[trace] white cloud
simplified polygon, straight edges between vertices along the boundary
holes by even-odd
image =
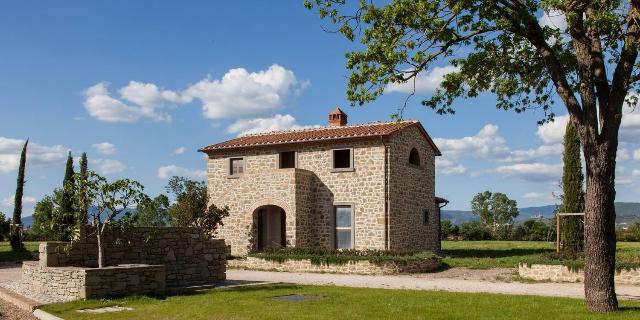
[[[436,163],[437,173],[445,175],[449,175],[462,174],[466,172],[466,168],[461,164],[453,160],[449,159],[445,157],[436,157]]]
[[[201,100],[203,115],[209,119],[217,119],[233,117],[246,117],[262,115],[284,107],[287,99],[297,94],[306,87],[307,83],[298,81],[293,71],[287,69],[275,63],[266,70],[251,73],[243,68],[230,69],[221,79],[206,78],[187,88],[183,93],[184,99],[189,101],[196,99]]]
[[[632,176],[638,178],[640,178],[640,170],[633,170],[632,172]]]
[[[504,138],[498,135],[498,126],[491,124],[486,124],[475,136],[469,136],[457,139],[451,139],[437,138],[433,139],[435,143],[442,152],[442,153],[454,158],[464,154],[465,155],[472,155],[478,158],[493,158],[506,155],[509,151]]]
[[[111,159],[90,159],[88,164],[91,169],[103,175],[107,175],[115,173],[123,172],[127,168],[124,164],[117,160]]]
[[[565,130],[569,119],[569,115],[564,115],[562,116],[556,116],[553,122],[549,122],[542,125],[538,127],[537,132],[538,137],[543,140],[543,142],[548,144],[563,143]]]
[[[638,149],[634,151],[633,158],[635,160],[639,160],[640,162],[640,149]]]
[[[175,149],[172,154],[177,155],[179,155],[185,153],[186,149],[185,147],[179,147]]]
[[[539,192],[527,192],[529,193],[525,193],[522,197],[524,197],[522,198],[528,201],[533,201],[547,199],[551,198],[549,194],[547,194]]]
[[[516,164],[497,167],[493,172],[500,174],[506,177],[513,177],[532,182],[541,182],[559,180],[562,174],[562,164],[530,163],[522,163],[520,164]]]
[[[410,93],[414,92],[414,87],[416,93],[430,93],[434,91],[439,87],[443,80],[445,75],[452,72],[458,71],[458,68],[451,66],[447,66],[443,67],[434,67],[432,70],[418,74],[415,78],[403,83],[391,83],[386,87],[385,91],[389,93],[393,92]]]
[[[7,207],[14,207],[15,203],[14,198],[15,200],[15,195],[13,195],[2,199],[2,204]],[[24,205],[28,205],[33,204],[37,201],[34,197],[30,196],[23,196],[22,201]]]
[[[548,157],[561,155],[564,149],[562,144],[553,144],[551,145],[542,145],[535,149],[521,150],[517,150],[511,151],[509,155],[503,159],[499,159],[499,161],[504,162],[524,162],[546,158]]]
[[[293,130],[316,127],[320,126],[305,126],[299,125],[294,117],[288,114],[282,115],[277,113],[275,116],[268,118],[239,119],[232,124],[227,128],[227,132],[230,133],[242,135],[266,132],[289,130]]]
[[[66,158],[67,149],[61,145],[45,146],[32,142],[30,142],[27,149],[27,166],[42,167],[63,163]],[[0,137],[0,173],[11,172],[18,169],[20,156],[25,140]]]
[[[539,20],[541,27],[548,26],[555,29],[559,29],[561,31],[565,31],[567,27],[567,23],[565,15],[559,10],[552,9],[548,11],[545,11]]]
[[[126,104],[117,99],[113,98],[107,88],[107,83],[101,82],[85,90],[85,100],[84,105],[89,115],[98,120],[108,122],[133,122],[137,121],[142,117],[142,113],[140,107],[132,106]]]
[[[203,178],[206,176],[206,172],[203,170],[192,170],[181,167],[174,165],[166,165],[158,168],[158,177],[162,179],[166,179],[175,176],[182,176],[192,178]]]
[[[116,153],[117,149],[114,144],[112,144],[108,142],[103,142],[101,143],[93,144],[92,147],[99,153],[105,155],[112,155]]]
[[[629,150],[625,148],[620,148],[617,152],[617,154],[616,161],[621,162],[628,161],[632,159],[632,158],[631,154]]]
[[[619,139],[621,142],[636,143],[638,142],[638,138],[640,135],[640,110],[639,112],[640,106],[630,106],[629,104],[625,104],[622,113],[621,127],[620,128]],[[635,95],[632,95],[637,98],[639,98]]]
[[[285,107],[288,99],[297,95],[309,84],[305,81],[297,81],[294,72],[274,63],[268,69],[255,72],[250,72],[243,68],[231,69],[219,79],[205,78],[190,86],[180,92],[160,89],[156,84],[133,81],[118,90],[119,97],[115,97],[108,91],[106,82],[101,82],[85,90],[85,108],[92,117],[98,120],[108,122],[135,122],[145,118],[155,121],[171,122],[172,118],[165,110],[196,100],[201,101],[203,116],[210,119],[217,119],[235,117],[246,117],[263,115]]]

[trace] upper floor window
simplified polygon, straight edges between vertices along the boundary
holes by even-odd
[[[346,170],[353,169],[353,151],[350,147],[345,149],[336,149],[332,150],[332,169]]]
[[[280,152],[279,157],[279,168],[296,168],[296,152],[294,151],[288,151],[286,152]]]
[[[229,174],[232,176],[239,175],[243,174],[245,170],[245,163],[244,158],[230,158],[229,170]]]
[[[409,155],[409,163],[414,165],[419,166],[420,164],[420,156],[418,151],[416,148],[412,148]]]

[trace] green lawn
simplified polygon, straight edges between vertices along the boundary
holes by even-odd
[[[0,242],[0,262],[22,261],[25,260],[33,260],[32,253],[37,253],[38,251],[39,242],[24,242],[25,247],[25,251],[13,251],[11,247],[10,243],[5,241],[6,242]]]
[[[112,300],[102,300],[84,301],[47,305],[42,309],[65,319],[285,319],[550,319],[640,319],[640,302],[621,301],[621,311],[614,314],[594,314],[587,312],[584,301],[575,299],[487,294],[479,294],[399,290],[353,288],[326,286],[265,285],[231,289],[211,290],[196,294],[171,296],[164,299],[158,299],[146,297],[135,297]],[[102,307],[115,305],[130,307],[135,310],[101,314],[78,313],[77,309]],[[299,294],[321,297],[320,300],[287,302],[272,300],[273,296]]]
[[[517,267],[519,263],[559,263],[556,261],[550,261],[541,256],[545,253],[552,253],[555,249],[554,244],[547,242],[523,241],[443,241],[442,244],[443,253],[446,257],[442,261],[450,267],[464,267],[476,269],[482,269],[498,267],[511,268]],[[640,265],[640,243],[636,242],[619,242],[617,246],[617,260],[620,265]]]

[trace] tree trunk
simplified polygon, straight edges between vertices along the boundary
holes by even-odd
[[[584,151],[587,171],[586,188],[585,219],[585,294],[588,310],[599,312],[609,312],[617,310],[618,304],[614,286],[616,244],[615,227],[615,159],[617,143],[606,142],[592,143],[596,146],[585,146]]]
[[[101,239],[101,233],[98,229],[97,233],[97,237],[98,253],[98,268],[103,268],[104,264],[104,260],[103,245]]]

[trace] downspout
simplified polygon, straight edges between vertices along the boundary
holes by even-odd
[[[390,230],[389,225],[389,181],[388,164],[389,148],[386,144],[383,137],[380,136],[382,144],[384,148],[384,209],[384,234],[385,250],[389,250],[390,245],[389,244],[389,238],[390,238],[389,234]]]
[[[441,225],[441,209],[448,205],[449,201],[445,199],[441,199],[445,201],[443,201],[439,203],[437,203],[438,209],[437,226],[438,234],[437,232],[438,237],[437,242],[436,240],[437,245],[435,254],[439,256],[441,255],[441,241],[442,236]]]

